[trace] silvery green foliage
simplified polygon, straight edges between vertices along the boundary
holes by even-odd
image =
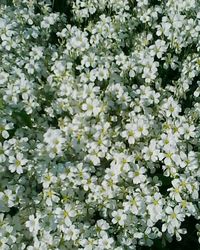
[[[200,216],[199,199],[199,181],[200,177],[199,156],[200,83],[198,79],[200,68],[200,4],[198,0],[170,0],[162,1],[138,0],[77,0],[71,2],[71,16],[53,11],[50,1],[22,0],[13,0],[13,5],[0,5],[0,186],[0,250],[14,249],[97,250],[108,249],[112,250],[135,249],[139,245],[151,246],[155,240],[170,241],[174,238],[181,241],[181,235],[187,233],[182,223],[190,216],[198,220]],[[200,227],[197,223],[197,235],[200,236]]]

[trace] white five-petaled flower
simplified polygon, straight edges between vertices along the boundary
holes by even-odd
[[[147,196],[146,200],[148,204],[147,206],[148,212],[149,210],[150,218],[154,221],[156,221],[162,218],[163,214],[162,213],[163,201],[162,197],[160,193],[156,193],[152,196]]]
[[[71,206],[73,205],[67,204],[66,203],[64,209],[59,208],[61,207],[56,208],[55,213],[57,216],[59,220],[60,218],[61,222],[64,221],[64,223],[68,226],[70,226],[72,223],[71,218],[75,217],[76,215],[76,211],[73,209],[75,208]]]
[[[176,206],[173,208],[169,206],[165,209],[166,213],[167,219],[165,224],[163,224],[162,229],[163,232],[167,231],[166,230],[171,234],[173,233],[175,228],[179,228],[179,227],[181,223],[184,219],[185,216],[180,206]]]
[[[165,116],[166,114],[166,117],[170,117],[170,116],[174,117],[174,118],[178,116],[178,115],[181,111],[181,109],[179,105],[176,100],[173,99],[173,97],[169,97],[169,98],[164,100],[162,107],[161,105],[162,112]]]
[[[133,183],[136,184],[143,183],[146,179],[146,174],[145,176],[146,169],[144,167],[140,167],[140,166],[136,164],[132,167],[134,168],[128,173],[128,177],[132,179]]]
[[[136,139],[139,137],[136,133],[137,129],[137,125],[135,124],[129,123],[125,125],[125,126],[126,131],[125,129],[121,134],[122,137],[128,139],[128,143],[130,144],[134,144]]]
[[[112,214],[112,218],[113,216],[112,223],[115,224],[119,224],[120,226],[124,226],[127,216],[124,212],[124,211],[120,209],[116,211],[113,211]]]
[[[12,156],[12,154],[9,158],[9,164],[10,162],[8,169],[9,167],[9,169],[12,173],[17,172],[18,174],[22,174],[23,172],[23,167],[28,161],[29,160],[25,159],[23,154],[19,152],[19,153],[16,154],[16,156]]]
[[[99,113],[101,109],[100,106],[100,102],[96,99],[89,98],[85,100],[87,101],[81,105],[83,106],[81,107],[84,112],[85,110],[85,115],[90,116],[95,115],[93,116],[97,116]]]
[[[155,140],[151,140],[149,145],[148,147],[144,147],[142,151],[144,158],[146,161],[151,160],[152,162],[156,162],[158,158],[159,152],[159,150],[157,146],[157,142]]]
[[[29,218],[28,222],[27,220],[25,224],[26,226],[33,235],[34,236],[36,236],[37,235],[39,230],[40,230],[40,225],[39,221],[40,217],[38,216],[35,217],[34,215],[30,215]]]

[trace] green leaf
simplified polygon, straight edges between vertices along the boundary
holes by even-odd
[[[25,126],[32,127],[32,122],[30,116],[24,111],[19,111],[21,112],[15,111],[14,111],[12,115],[12,116],[16,121],[16,125],[17,127],[21,127]]]

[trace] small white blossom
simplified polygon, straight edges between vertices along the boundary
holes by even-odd
[[[25,224],[26,226],[33,235],[35,236],[39,233],[38,232],[40,229],[39,217],[36,216],[36,218],[34,215],[30,215],[29,218],[28,222],[27,220]]]
[[[9,169],[13,174],[13,172],[17,172],[18,174],[22,174],[23,172],[23,168],[25,164],[26,166],[27,161],[28,163],[27,159],[25,159],[22,153],[17,153],[16,156],[10,156],[9,159]]]

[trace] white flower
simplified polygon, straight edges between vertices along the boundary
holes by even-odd
[[[163,201],[162,197],[160,193],[155,193],[152,198],[152,196],[147,196],[146,199],[148,203],[147,208],[149,212],[150,216],[150,218],[154,221],[158,221],[156,220],[162,219],[162,215],[163,211],[162,212]]]
[[[50,127],[44,135],[44,142],[47,143],[47,151],[49,152],[49,156],[52,158],[53,158],[57,155],[62,155],[63,151],[63,145],[65,141],[66,140],[62,137],[62,133],[61,130],[57,129],[52,129]]]
[[[96,75],[99,81],[102,81],[108,79],[109,74],[108,69],[102,67],[100,68],[99,68]]]
[[[51,173],[46,173],[42,179],[43,183],[43,187],[46,188],[48,188],[49,187],[51,183],[55,183],[57,179],[56,176],[55,176]]]
[[[81,49],[79,50],[83,51],[89,47],[88,40],[86,36],[85,38],[85,34],[81,33],[78,29],[76,32],[76,35],[72,37],[70,41],[70,46],[71,44],[72,48],[77,49]]]
[[[166,165],[171,165],[173,163],[177,164],[175,165],[179,165],[181,164],[181,160],[179,155],[176,152],[176,148],[172,147],[171,148],[168,144],[164,149],[165,152],[163,153],[159,153],[159,160],[163,160],[164,159],[165,166]]]
[[[38,60],[43,57],[43,47],[39,46],[34,46],[36,47],[33,47],[30,53],[31,58],[35,60]]]
[[[188,185],[186,181],[185,180],[181,182],[180,179],[174,179],[172,182],[173,188],[168,189],[170,192],[169,196],[174,200],[178,201],[176,202],[181,202],[182,200],[181,193],[183,188],[187,187],[187,188],[189,187],[189,189],[191,189],[189,185],[188,187]]]
[[[121,174],[123,172],[128,172],[130,169],[130,163],[134,161],[134,157],[132,155],[128,155],[121,153],[117,153],[119,154],[115,154],[113,158],[113,161],[111,162],[111,166],[110,170],[112,171],[111,173],[111,175],[113,171],[113,174],[117,176]]]
[[[167,48],[165,41],[163,40],[158,39],[157,41],[156,39],[155,45],[150,46],[151,52],[149,53],[153,56],[156,55],[159,59],[162,58],[163,53],[166,52]]]
[[[179,206],[175,206],[174,209],[172,207],[168,206],[165,210],[167,215],[167,220],[166,224],[163,224],[162,229],[163,232],[167,230],[171,235],[173,233],[175,228],[179,228],[179,227],[181,223],[184,219],[185,216],[184,215],[182,212],[181,208]]]
[[[164,134],[166,133],[162,134],[161,133],[161,138],[159,142],[159,144],[162,148],[163,146],[163,149],[171,147],[171,148],[175,148],[176,146],[177,140],[178,140],[175,136],[174,138],[174,134],[170,132],[171,133]]]
[[[146,121],[145,123],[145,120],[141,119],[140,119],[137,121],[137,126],[136,135],[137,137],[141,137],[143,134],[143,136],[147,136],[148,134],[148,127],[149,127]]]
[[[73,207],[69,204],[65,204],[65,205],[64,209],[59,208],[61,207],[56,208],[55,213],[61,221],[65,221],[63,222],[68,226],[70,226],[72,223],[71,218],[75,217],[76,215],[76,211],[75,213],[74,207]]]
[[[187,140],[191,138],[189,137],[195,137],[196,133],[195,134],[195,129],[196,129],[194,125],[189,125],[188,123],[184,123],[186,124],[183,124],[184,134],[184,138]]]
[[[7,82],[9,75],[8,73],[4,72],[0,72],[0,85],[2,85]]]
[[[5,212],[10,210],[7,208],[13,207],[15,204],[15,196],[12,191],[13,190],[7,189],[3,192],[0,192],[0,211]]]
[[[150,143],[149,147],[144,147],[142,151],[143,155],[144,153],[144,158],[147,162],[147,160],[152,160],[150,161],[156,162],[158,158],[159,152],[159,150],[157,148],[157,144],[155,140],[151,140]]]
[[[114,211],[112,213],[112,218],[113,216],[112,223],[115,224],[119,224],[120,226],[124,226],[127,216],[124,212],[123,214],[123,210],[118,209],[120,210]]]
[[[93,238],[89,237],[86,239],[80,239],[80,242],[81,246],[85,247],[82,249],[87,250],[93,250],[94,248],[97,244],[97,240]]]
[[[181,234],[186,234],[187,233],[187,229],[184,228],[180,229],[182,228],[178,229],[175,228],[174,232],[175,230],[175,234],[177,241],[181,241],[182,239]]]
[[[137,128],[136,124],[134,124],[128,123],[130,124],[126,124],[125,127],[126,130],[121,133],[121,136],[124,138],[128,139],[129,144],[134,144],[136,139],[136,138],[140,137],[136,134]]]
[[[177,101],[174,100],[173,97],[169,97],[168,99],[165,99],[163,104],[161,108],[162,108],[162,113],[167,117],[171,117],[169,116],[176,117],[177,117],[181,110],[180,106],[178,105]]]
[[[17,172],[18,174],[22,174],[23,172],[23,166],[27,164],[26,163],[29,161],[26,159],[24,159],[24,155],[21,153],[17,153],[16,156],[10,156],[9,159],[9,163],[12,163],[8,165],[10,166],[8,167],[9,169],[12,173]]]
[[[146,176],[144,174],[146,171],[144,167],[140,167],[140,166],[136,164],[136,165],[133,166],[133,171],[130,171],[128,174],[129,178],[131,178],[134,184],[138,184],[144,182],[146,180]]]
[[[63,229],[64,235],[64,239],[68,241],[71,240],[75,241],[78,237],[79,233],[79,230],[74,227],[76,226],[72,225],[70,227]]]
[[[58,14],[56,13],[52,13],[48,16],[44,16],[44,17],[41,23],[41,28],[45,28],[46,29],[51,28],[49,27],[55,23],[57,18],[58,18]]]
[[[87,98],[85,103],[82,104],[82,110],[85,111],[85,115],[90,116],[95,115],[93,116],[97,116],[99,114],[100,110],[100,103],[97,99],[93,99]]]
[[[37,216],[35,217],[34,215],[30,215],[29,218],[28,222],[27,220],[25,224],[26,226],[33,235],[35,236],[37,235],[39,230],[40,230],[40,226],[39,219],[41,219]]]
[[[58,76],[64,73],[66,69],[66,66],[64,61],[55,61],[54,64],[51,69],[52,69],[52,71],[56,74],[54,75]]]
[[[105,220],[101,219],[102,220],[98,220],[96,224],[96,230],[101,232],[102,231],[107,230],[111,227],[109,225]]]
[[[107,233],[102,233],[101,236],[103,238],[99,239],[99,245],[100,249],[111,249],[114,242],[113,238],[108,237]]]
[[[9,135],[8,131],[6,130],[9,130],[13,128],[13,123],[6,122],[8,121],[5,119],[0,119],[0,133],[4,139],[8,139]]]
[[[124,209],[125,212],[129,211],[134,214],[137,215],[140,211],[143,212],[144,212],[144,209],[145,205],[143,201],[141,196],[137,193],[136,192],[135,196],[129,195],[126,197],[128,201],[123,203]]]

